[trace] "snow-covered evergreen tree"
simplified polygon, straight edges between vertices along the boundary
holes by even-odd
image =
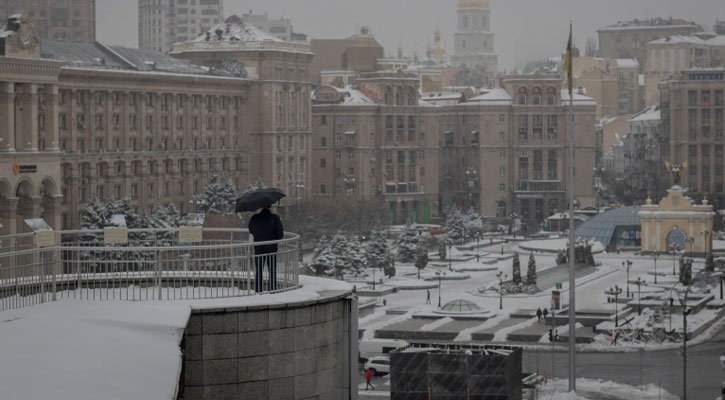
[[[418,279],[420,279],[420,271],[424,269],[427,265],[429,260],[427,251],[425,247],[419,246],[416,250],[415,265],[418,271]]]
[[[310,266],[315,270],[316,275],[326,275],[330,276],[334,275],[333,268],[334,268],[335,258],[331,245],[327,238],[323,235],[316,248],[315,249]]]
[[[715,270],[715,264],[712,252],[711,252],[707,254],[705,262],[705,271],[708,272],[714,272]]]
[[[205,184],[203,193],[196,194],[194,197],[196,203],[200,211],[215,214],[233,214],[237,197],[236,189],[230,177],[226,177],[222,178],[214,174],[210,175],[209,182]]]
[[[384,270],[384,274],[389,278],[395,277],[396,273],[395,262],[395,258],[392,253],[388,252],[386,255],[386,260]]]
[[[160,205],[156,205],[152,208],[151,213],[147,219],[149,229],[150,228],[161,229],[155,232],[158,245],[170,246],[176,236],[170,232],[164,230],[164,229],[177,228],[181,217],[176,207],[172,204],[168,204],[167,206]]]
[[[438,245],[438,254],[441,261],[445,260],[447,256],[447,247],[446,243],[445,238],[439,242]]]
[[[518,254],[517,252],[514,256],[513,260],[512,271],[512,281],[517,285],[522,282],[520,263],[520,259]]]
[[[679,282],[685,286],[689,286],[692,280],[692,259],[684,257],[680,259]]]
[[[347,273],[358,276],[367,265],[367,258],[361,242],[357,237],[346,237],[345,247],[339,255],[339,256],[343,258],[346,265],[346,269]]]
[[[408,224],[401,233],[397,243],[398,247],[398,261],[405,262],[411,263],[415,261],[416,254],[416,250],[418,243],[418,232],[414,225]]]
[[[463,241],[463,237],[464,224],[463,217],[458,209],[455,206],[450,208],[446,214],[446,218],[444,226],[446,231],[446,235],[453,244],[459,244]]]
[[[370,237],[366,243],[365,248],[368,266],[372,268],[381,270],[385,267],[386,257],[389,251],[389,247],[384,232],[380,231],[373,231],[370,236]]]
[[[463,216],[463,223],[465,231],[464,233],[465,237],[474,239],[478,235],[482,235],[484,231],[484,226],[483,217],[474,210],[470,210]]]
[[[257,190],[266,188],[267,187],[264,183],[261,177],[248,183],[244,191],[244,193]]]
[[[536,285],[537,283],[536,261],[533,253],[531,253],[530,256],[528,264],[527,279],[527,284],[530,285]]]

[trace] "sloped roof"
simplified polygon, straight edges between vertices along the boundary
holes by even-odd
[[[107,46],[97,42],[93,43],[78,43],[48,40],[42,40],[41,45],[41,58],[64,62],[69,67],[148,72],[222,76],[229,76],[244,77],[236,71],[229,70],[224,62],[208,66],[193,65],[190,61],[179,59],[157,52],[150,50],[128,48],[117,46]]]

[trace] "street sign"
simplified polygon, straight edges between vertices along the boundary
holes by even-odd
[[[556,283],[555,286],[555,287],[557,290],[561,290],[563,288],[563,284],[559,282],[560,283]]]

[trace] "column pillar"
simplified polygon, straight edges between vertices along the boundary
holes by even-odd
[[[0,152],[11,151],[15,150],[15,94],[15,84],[10,82],[0,83]]]
[[[46,143],[46,148],[51,151],[56,151],[60,150],[59,127],[58,117],[59,113],[59,107],[58,103],[59,97],[59,92],[58,85],[52,84],[44,86],[45,96],[45,123],[46,139],[49,143]],[[70,121],[66,121],[67,124]]]
[[[15,103],[16,117],[15,142],[16,150],[31,151],[37,151],[38,147],[38,93],[36,84],[29,83],[22,85],[22,92],[18,94],[19,100]]]

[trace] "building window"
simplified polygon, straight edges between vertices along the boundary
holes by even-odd
[[[320,168],[326,168],[326,159],[322,158],[321,160],[320,158]]]
[[[521,105],[526,105],[527,102],[526,95],[522,94],[521,93],[518,97],[518,104]]]
[[[319,191],[321,195],[325,195],[326,193],[326,185],[324,184],[320,184],[319,189]]]
[[[506,192],[506,184],[503,184],[503,183],[499,185],[499,191],[503,193],[504,192]]]

